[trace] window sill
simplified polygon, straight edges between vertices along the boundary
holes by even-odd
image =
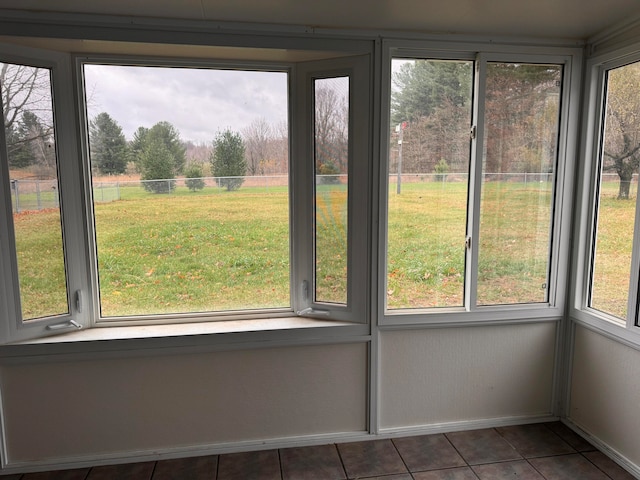
[[[93,356],[108,353],[115,353],[119,355],[138,355],[145,351],[163,350],[192,351],[244,348],[248,348],[330,342],[359,341],[367,339],[369,335],[369,325],[347,322],[321,320],[302,317],[274,318],[140,326],[96,327],[10,344],[0,347],[0,357],[5,362],[11,358],[32,356],[78,354]]]
[[[610,317],[586,310],[576,310],[571,313],[570,318],[575,324],[589,329],[604,336],[634,349],[640,351],[640,327],[628,327],[620,321],[612,321]]]

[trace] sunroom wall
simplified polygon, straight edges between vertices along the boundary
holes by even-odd
[[[523,314],[523,308],[495,316],[484,311],[475,325],[473,317],[447,325],[446,320],[437,325],[411,322],[378,327],[378,285],[374,285],[365,331],[330,329],[329,334],[315,330],[203,336],[199,338],[100,340],[69,343],[0,346],[0,392],[2,399],[3,469],[5,473],[170,457],[382,437],[402,433],[424,433],[557,419],[560,396],[558,363],[562,341],[562,319],[556,316],[536,317],[536,313]],[[229,41],[209,25],[200,23],[191,30],[182,23],[171,27],[147,24],[142,28],[93,17],[88,21],[72,17],[69,22],[46,21],[37,29],[42,36],[150,41]],[[265,35],[265,44],[283,46],[283,39],[302,49],[321,39],[327,49],[348,51],[350,42],[364,39],[377,45],[371,103],[375,114],[373,125],[379,127],[382,114],[378,98],[383,84],[379,37],[333,33],[324,37],[272,30]],[[4,34],[25,35],[24,24],[6,20],[0,22]],[[372,247],[372,278],[378,278],[376,232],[369,232]],[[444,39],[423,38],[419,43],[441,49]],[[529,39],[526,47],[504,43],[511,53],[533,48]],[[475,40],[467,38],[458,42],[457,49],[472,48]],[[373,147],[372,163],[377,165],[382,152]],[[371,201],[377,201],[374,166]],[[488,45],[488,39],[478,39],[478,45]]]

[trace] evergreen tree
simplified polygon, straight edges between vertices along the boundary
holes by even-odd
[[[226,187],[228,191],[238,190],[243,182],[247,169],[247,165],[245,155],[245,146],[241,135],[230,130],[226,130],[218,135],[214,142],[214,151],[210,159],[212,168],[213,175],[217,177],[224,177],[219,179],[220,185]]]
[[[7,134],[7,141],[9,157],[9,165],[15,168],[23,168],[33,165],[40,165],[46,168],[53,168],[55,171],[55,152],[53,146],[53,139],[49,128],[45,126],[37,115],[27,109],[22,114],[16,130],[13,126],[8,129]]]
[[[176,185],[172,154],[162,142],[151,142],[144,147],[139,160],[141,176],[145,190],[155,193],[169,193],[173,191]]]
[[[139,172],[140,170],[139,161],[142,155],[145,145],[146,137],[148,133],[149,129],[141,126],[133,133],[133,138],[129,144],[129,149],[130,159],[135,165]]]
[[[132,142],[130,144],[131,157],[141,173],[143,168],[140,164],[146,149],[149,145],[159,143],[164,145],[169,154],[169,160],[171,164],[174,175],[182,172],[186,161],[186,148],[181,139],[178,131],[171,123],[164,121],[160,121],[150,128],[139,127],[134,134]]]
[[[27,139],[23,138],[14,126],[11,126],[6,129],[6,139],[8,155],[8,162],[10,167],[13,168],[19,169],[28,167],[33,164],[35,160],[29,148],[29,143]]]
[[[91,163],[93,167],[103,174],[116,174],[125,173],[128,159],[128,149],[127,142],[120,126],[106,112],[102,112],[93,119],[90,123],[90,149]]]
[[[144,143],[154,142],[159,142],[163,143],[171,155],[174,169],[176,173],[181,173],[184,167],[186,160],[186,149],[181,139],[178,131],[170,122],[162,121],[157,123],[149,129],[145,136]]]
[[[201,166],[197,164],[193,163],[186,167],[185,174],[185,184],[190,190],[194,192],[198,190],[202,190],[205,186],[205,182],[203,178],[203,170]]]
[[[444,103],[457,107],[467,105],[471,98],[471,85],[472,77],[469,73],[468,62],[440,61],[416,61],[403,64],[399,71],[394,74],[393,81],[395,87],[392,94],[392,122],[396,124],[406,121],[414,121],[420,118],[430,116]]]

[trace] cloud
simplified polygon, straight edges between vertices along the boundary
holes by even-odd
[[[137,128],[143,126],[148,128],[160,121],[169,121],[180,131],[182,139],[197,142],[211,142],[219,131],[229,128],[235,131],[241,131],[257,118],[264,118],[274,126],[287,121],[287,74],[283,72],[268,72],[182,68],[103,65],[85,65],[85,81],[89,119],[101,112],[107,112],[122,127],[126,137],[130,139]]]

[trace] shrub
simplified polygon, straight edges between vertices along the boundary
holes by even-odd
[[[339,184],[340,180],[339,176],[340,172],[337,166],[331,162],[327,162],[320,165],[317,173],[321,176],[317,179],[319,184],[328,185],[332,185]]]
[[[194,192],[200,190],[202,190],[205,186],[205,182],[203,178],[203,172],[202,167],[196,164],[190,164],[185,171],[185,184],[189,189],[189,190]]]

